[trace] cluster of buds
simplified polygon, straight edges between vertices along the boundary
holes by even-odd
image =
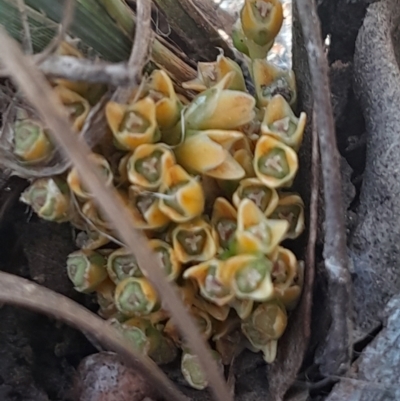
[[[184,88],[199,92],[192,102],[176,93],[170,77],[162,70],[154,71],[144,85],[135,90],[127,104],[109,102],[105,109],[110,135],[109,143],[102,143],[91,156],[107,186],[115,188],[131,214],[137,228],[144,230],[151,248],[158,254],[167,279],[178,284],[184,304],[195,320],[202,335],[211,344],[220,367],[230,364],[240,343],[255,352],[261,351],[269,364],[276,358],[278,340],[284,333],[291,310],[295,308],[302,290],[302,264],[287,247],[304,231],[304,205],[300,195],[289,191],[298,169],[297,152],[301,144],[306,121],[304,112],[298,118],[292,110],[296,100],[294,72],[281,70],[263,60],[282,24],[282,7],[278,0],[246,0],[234,33],[235,45],[251,58],[251,69],[256,89],[256,98],[247,92],[243,75],[239,65],[221,54],[215,62],[199,63],[197,78],[183,84]],[[58,222],[69,222],[81,231],[77,238],[81,249],[69,255],[67,262],[68,275],[77,291],[97,294],[99,314],[124,333],[135,348],[162,364],[172,362],[182,349],[181,366],[184,377],[193,388],[202,389],[208,385],[196,357],[182,338],[162,305],[162,301],[132,254],[125,249],[97,208],[91,193],[85,188],[78,173],[73,168],[66,175],[34,181],[21,197],[42,218]],[[44,129],[35,121],[16,122],[15,152],[26,162],[42,158],[52,149]],[[64,104],[75,130],[81,129],[90,108],[87,98],[91,87],[58,80],[54,89]],[[211,183],[218,194],[210,194]]]

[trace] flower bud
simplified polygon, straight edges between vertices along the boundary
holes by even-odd
[[[249,199],[254,202],[259,209],[263,212],[265,216],[269,216],[275,209],[277,205],[279,200],[279,196],[275,190],[264,185],[259,179],[255,178],[249,178],[241,181],[238,188],[233,195],[233,202],[236,207],[239,207],[240,202],[244,199]]]
[[[59,85],[52,89],[60,99],[64,106],[68,114],[70,120],[73,125],[73,128],[77,131],[81,130],[90,110],[90,105],[88,101],[77,93],[73,91],[62,85]]]
[[[53,146],[49,139],[47,134],[40,123],[29,119],[25,119],[19,120],[14,124],[14,135],[13,140],[14,144],[13,153],[23,161],[29,163],[35,163],[43,160],[50,156],[53,150]]]
[[[186,169],[215,178],[225,180],[237,180],[244,177],[245,172],[238,162],[232,156],[229,151],[233,143],[243,137],[243,133],[236,131],[210,130],[205,131],[190,131],[184,142],[176,150],[177,160]]]
[[[296,194],[286,193],[280,195],[280,198],[276,208],[273,212],[270,217],[276,219],[284,219],[288,221],[289,225],[289,229],[286,235],[286,238],[293,239],[299,237],[304,230],[305,226],[304,219],[304,204],[300,196]]]
[[[72,213],[71,200],[67,184],[62,180],[58,178],[40,178],[32,183],[22,194],[20,198],[21,201],[31,206],[38,216],[46,220],[60,222],[64,222],[68,221]]]
[[[183,278],[186,279],[195,280],[200,288],[200,293],[203,298],[219,306],[227,305],[234,297],[234,293],[231,291],[230,287],[226,285],[218,279],[218,271],[226,269],[224,262],[216,259],[212,259],[184,270]]]
[[[202,370],[198,360],[198,357],[188,352],[184,352],[182,356],[181,365],[181,370],[184,377],[188,384],[192,387],[198,390],[202,390],[206,388],[208,384],[207,380]],[[213,357],[216,361],[222,374],[223,372],[223,367],[220,355],[215,351],[211,351]]]
[[[176,125],[180,118],[181,110],[182,106],[175,92],[172,81],[165,71],[161,70],[154,70],[151,75],[148,85],[148,95],[155,101],[156,115],[157,123],[161,130],[169,129]]]
[[[181,264],[178,259],[173,248],[166,242],[161,240],[153,239],[149,241],[150,248],[159,256],[162,266],[169,281],[175,280],[179,277],[181,270]]]
[[[89,293],[95,290],[107,277],[106,264],[106,260],[102,255],[97,252],[88,250],[79,250],[68,255],[67,262],[67,270],[68,276],[74,285],[76,290],[80,292]]]
[[[186,222],[198,216],[203,212],[205,201],[203,189],[198,181],[187,173],[180,165],[175,165],[167,169],[164,183],[161,185],[160,190],[163,194],[160,201],[160,210],[174,222]]]
[[[237,228],[237,211],[225,198],[219,197],[214,202],[212,214],[211,218],[211,222],[218,236],[220,247],[227,249],[230,245],[234,239],[234,235]]]
[[[242,254],[226,259],[224,268],[218,270],[217,277],[225,286],[229,286],[232,290],[235,296],[239,299],[246,299],[261,302],[272,298],[274,292],[271,277],[272,264],[271,260],[262,255],[250,254]]]
[[[266,107],[275,95],[280,95],[288,102],[290,106],[294,106],[296,102],[297,97],[295,77],[293,71],[284,70],[277,67],[265,60],[259,59],[254,60],[252,69],[254,82],[256,90],[258,107]]]
[[[272,363],[276,355],[276,343],[272,343],[279,339],[283,334],[287,325],[287,315],[285,309],[277,302],[271,302],[261,303],[252,313],[249,318],[244,321],[241,326],[242,331],[254,348],[263,352],[264,358],[268,363]]]
[[[298,170],[298,158],[296,152],[291,148],[270,136],[264,135],[257,141],[255,152],[253,165],[257,176],[262,183],[271,188],[285,187],[290,186]]]
[[[175,164],[175,158],[173,152],[166,145],[159,143],[161,144],[145,144],[138,146],[130,157],[127,163],[127,175],[130,183],[140,186],[145,189],[154,190],[158,189],[165,179],[166,171]]]
[[[133,185],[129,187],[129,205],[136,227],[142,229],[161,229],[167,226],[170,221],[169,217],[161,211],[161,200],[153,193],[145,191],[138,187]]]
[[[128,277],[117,284],[115,292],[115,303],[118,310],[126,316],[141,316],[150,314],[155,308],[158,302],[158,297],[156,292],[147,279],[145,278]]]
[[[201,92],[213,86],[219,82],[228,74],[232,72],[235,73],[227,89],[233,90],[246,91],[245,83],[242,71],[239,65],[234,61],[226,57],[221,53],[217,58],[217,62],[199,62],[198,65],[197,77],[193,80],[182,84],[183,88],[190,90],[193,90]]]
[[[283,22],[283,9],[279,0],[246,0],[240,14],[241,24],[243,31],[247,38],[253,41],[260,46],[264,46],[272,43],[280,30]]]
[[[200,217],[189,222],[178,224],[173,230],[171,235],[173,247],[177,258],[182,263],[207,261],[215,255],[217,251],[217,242],[215,230]]]
[[[119,248],[111,253],[108,257],[107,262],[107,271],[109,276],[112,281],[116,284],[129,277],[142,277],[143,275],[141,271],[134,255],[130,253],[127,249],[123,248]]]
[[[117,143],[125,150],[133,150],[142,144],[153,143],[159,139],[160,135],[156,119],[156,106],[154,100],[148,96],[136,102],[126,105],[110,102],[107,104],[105,109],[107,121]]]
[[[271,99],[266,108],[261,128],[262,134],[271,136],[291,147],[297,151],[301,144],[306,123],[306,115],[303,111],[298,119],[287,102],[282,96],[278,94]]]
[[[227,89],[231,83],[234,76],[234,72],[230,72],[217,84],[196,96],[186,110],[184,116],[186,129],[191,130],[224,129],[230,130],[245,124],[252,120],[255,114],[254,109],[255,105],[255,101],[253,97],[245,92]]]
[[[267,255],[269,255],[274,252],[278,244],[284,239],[290,224],[285,220],[281,220],[267,219],[260,209],[256,205],[251,199],[243,199],[239,205],[238,210],[238,225],[236,233],[236,236],[238,251],[242,253],[248,253],[261,252]]]
[[[111,187],[113,182],[113,174],[110,165],[103,155],[95,153],[91,153],[88,157],[92,160],[102,177],[106,186]],[[77,171],[74,167],[69,173],[67,179],[68,184],[73,193],[81,199],[86,200],[91,198],[92,194],[85,188]]]

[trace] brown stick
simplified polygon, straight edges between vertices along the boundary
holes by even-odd
[[[0,272],[0,302],[23,307],[55,318],[78,329],[106,348],[118,353],[128,365],[145,375],[147,379],[151,381],[162,396],[167,396],[170,400],[188,401],[187,397],[181,393],[152,360],[134,349],[118,331],[105,321],[85,308],[68,298],[30,281],[4,272]]]
[[[320,25],[314,0],[297,0],[298,12],[308,56],[314,102],[317,106],[315,113],[321,155],[325,211],[325,239],[324,252],[325,266],[329,281],[330,297],[334,300],[341,300],[331,303],[332,323],[326,346],[327,351],[331,358],[327,358],[320,370],[325,374],[329,375],[342,374],[350,364],[350,350],[348,346],[351,335],[351,327],[347,318],[348,312],[351,308],[350,279],[348,268],[345,227],[342,202],[339,155],[336,143],[335,129],[331,103],[330,99],[331,95],[328,76],[328,65],[322,42]]]
[[[159,260],[154,252],[150,250],[146,237],[139,231],[134,228],[134,221],[115,190],[111,190],[105,186],[98,171],[88,157],[90,149],[85,142],[79,140],[73,132],[60,102],[43,75],[28,58],[23,55],[16,42],[7,35],[4,29],[0,29],[0,56],[15,82],[31,104],[36,108],[44,123],[49,127],[56,142],[67,153],[82,179],[83,183],[94,195],[94,199],[129,250],[136,256],[138,263],[154,286],[163,301],[163,305],[169,310],[177,326],[186,338],[193,353],[197,355],[216,399],[220,401],[231,401],[232,399],[221,373],[211,355],[209,347],[198,332],[195,323],[188,313],[176,291],[176,286],[167,281]]]

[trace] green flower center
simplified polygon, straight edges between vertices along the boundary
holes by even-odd
[[[289,172],[289,167],[286,155],[283,149],[279,148],[274,148],[266,154],[260,157],[258,161],[258,168],[261,173],[265,175],[280,179],[284,178]]]
[[[215,265],[210,265],[206,278],[205,277],[204,288],[205,291],[209,296],[214,297],[221,298],[227,296],[229,293],[229,289],[228,289],[218,280],[216,276],[217,270],[217,266]]]
[[[261,258],[251,262],[238,271],[235,276],[236,283],[239,290],[244,293],[250,293],[256,290],[264,279],[269,271],[271,271],[271,262],[265,258]]]
[[[119,281],[121,281],[126,278],[131,277],[141,277],[142,275],[136,260],[133,255],[123,255],[119,256],[116,256],[112,262],[113,270]]]
[[[67,270],[68,276],[76,288],[77,287],[81,287],[85,286],[86,281],[85,277],[88,264],[87,259],[81,256],[72,256],[67,259]]]
[[[177,239],[188,255],[193,256],[199,255],[203,252],[207,240],[207,236],[205,230],[201,229],[193,230],[185,230],[181,229],[177,235]]]
[[[14,141],[15,145],[15,149],[16,153],[22,156],[24,152],[29,151],[35,143],[39,138],[41,131],[40,127],[31,123],[20,123],[15,129]]]
[[[159,150],[156,150],[146,157],[141,159],[138,159],[135,163],[135,170],[144,177],[147,181],[151,182],[155,182],[159,180],[161,175],[160,169],[161,165],[161,159],[163,152]]]
[[[237,228],[237,224],[236,221],[226,218],[221,218],[217,223],[215,228],[219,237],[221,246],[224,248],[228,247],[230,243]]]
[[[271,200],[272,192],[269,188],[265,187],[257,186],[253,185],[244,188],[242,192],[242,199],[246,198],[252,200],[256,204],[258,208],[265,212]]]
[[[289,138],[295,133],[297,126],[297,125],[289,116],[283,118],[279,120],[277,120],[270,124],[270,129],[283,135],[288,138]]]
[[[125,114],[118,131],[128,131],[134,133],[145,133],[150,126],[150,121],[138,113],[133,111],[130,111]]]
[[[138,313],[145,313],[149,312],[149,302],[142,290],[142,288],[140,284],[136,282],[128,282],[124,287],[122,292],[121,292],[118,300],[121,307],[122,311]]]

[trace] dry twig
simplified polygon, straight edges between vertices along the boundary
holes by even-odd
[[[139,231],[134,228],[134,223],[131,216],[115,190],[111,190],[105,186],[99,173],[87,156],[90,152],[90,148],[73,133],[65,113],[59,100],[44,77],[29,58],[25,57],[14,40],[7,35],[4,29],[0,29],[0,56],[7,54],[7,57],[2,57],[3,62],[10,72],[14,81],[29,101],[37,110],[43,121],[51,130],[53,136],[60,147],[67,153],[82,179],[84,184],[94,195],[94,199],[130,251],[136,256],[138,263],[154,286],[163,302],[164,307],[169,310],[174,321],[187,340],[193,353],[197,355],[202,368],[206,374],[210,386],[219,401],[228,401],[232,399],[223,377],[210,353],[210,349],[198,332],[196,326],[179,297],[175,286],[167,281],[160,265],[160,261],[148,245],[146,237]],[[141,0],[144,7],[148,0]]]
[[[326,346],[325,357],[321,371],[324,375],[331,375],[340,374],[347,370],[350,360],[351,327],[347,318],[348,312],[351,308],[350,279],[348,268],[348,261],[342,199],[341,190],[341,180],[339,158],[336,142],[335,129],[331,103],[331,95],[328,76],[328,65],[323,46],[319,21],[314,0],[297,0],[299,19],[303,30],[305,45],[307,49],[313,94],[314,98],[316,127],[318,132],[321,157],[324,188],[325,218],[325,239],[324,252],[325,266],[328,277],[331,300],[338,300],[331,307],[332,324]]]
[[[141,372],[150,381],[154,384],[159,393],[170,398],[171,400],[188,401],[186,397],[180,392],[151,359],[138,352],[124,339],[123,335],[105,321],[70,299],[20,277],[6,273],[0,271],[0,302],[19,306],[54,317],[80,330],[89,337],[108,349],[117,352],[128,365]]]

